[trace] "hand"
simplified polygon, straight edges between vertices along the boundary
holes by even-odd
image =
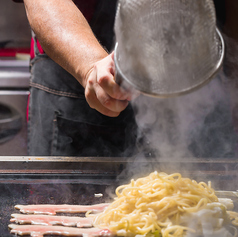
[[[113,52],[111,54],[94,64],[94,66],[87,75],[85,89],[85,96],[88,103],[90,107],[107,116],[112,117],[117,117],[120,113],[122,111],[127,107],[128,103],[131,99],[131,94],[116,83],[114,78],[115,70],[114,62],[113,57]]]

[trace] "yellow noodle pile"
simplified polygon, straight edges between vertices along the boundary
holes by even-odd
[[[130,184],[119,186],[116,190],[117,197],[115,199],[104,212],[100,214],[96,217],[94,225],[103,228],[109,228],[112,232],[122,236],[147,235],[145,234],[151,233],[157,236],[183,236],[188,230],[194,233],[194,230],[187,227],[180,217],[185,214],[197,212],[206,207],[208,203],[218,202],[218,199],[210,185],[203,182],[198,183],[195,181],[188,178],[184,178],[178,173],[170,174],[154,172],[147,176],[136,180],[131,180]]]

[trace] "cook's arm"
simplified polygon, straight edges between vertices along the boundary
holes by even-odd
[[[114,68],[113,55],[108,55],[101,45],[99,44],[85,18],[75,5],[72,0],[24,0],[26,10],[28,19],[31,26],[46,53],[55,61],[73,75],[85,89],[85,96],[90,106],[105,115],[114,117],[120,115],[118,114],[127,107],[130,95],[117,85],[114,80]]]

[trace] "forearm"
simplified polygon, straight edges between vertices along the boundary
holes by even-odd
[[[92,70],[94,63],[107,56],[106,52],[96,39],[89,25],[84,17],[71,0],[24,0],[28,19],[33,30],[47,55],[59,64],[70,73],[85,87],[87,74]]]

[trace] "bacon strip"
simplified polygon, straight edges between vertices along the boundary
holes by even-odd
[[[36,214],[43,214],[54,215],[57,213],[86,213],[87,211],[91,211],[92,213],[96,213],[103,212],[105,208],[110,204],[108,203],[100,203],[102,204],[88,205],[69,205],[65,204],[59,205],[41,204],[37,205],[16,205],[15,208],[20,210],[21,213]]]
[[[85,218],[85,217],[65,216],[60,216],[40,215],[34,215],[16,214],[12,214],[12,219],[11,217],[10,221],[13,222],[20,224],[24,224],[41,225],[61,225],[65,226],[84,227],[92,227],[94,218],[93,217],[89,217]]]
[[[42,237],[47,234],[50,235],[54,235],[73,236],[92,237],[99,236],[103,236],[108,237],[112,236],[112,233],[107,229],[101,230],[103,229],[93,228],[76,228],[72,227],[54,226],[33,225],[22,225],[10,224],[9,227],[11,229],[11,233],[13,234],[24,235],[30,235],[33,237]]]

